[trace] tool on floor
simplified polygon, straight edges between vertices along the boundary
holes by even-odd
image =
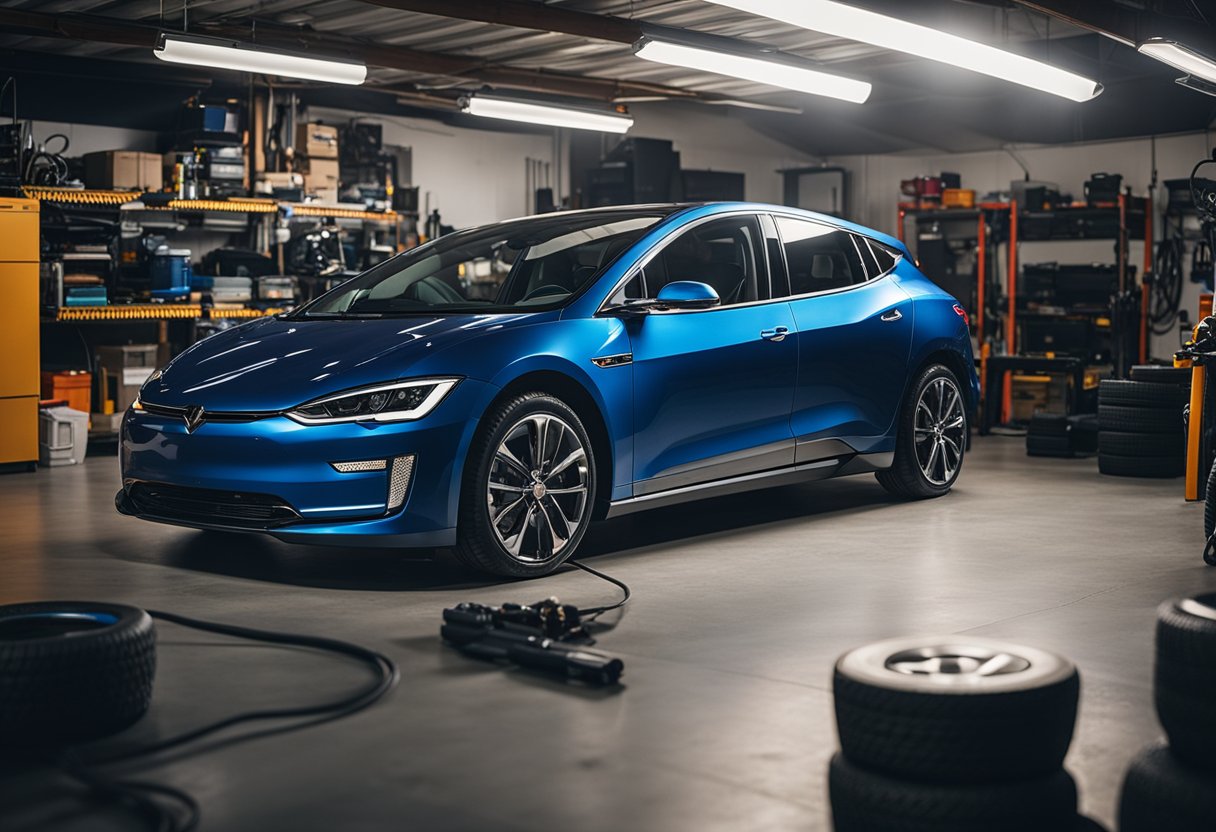
[[[470,656],[492,661],[506,661],[519,666],[595,686],[618,684],[624,668],[622,660],[585,648],[596,643],[591,633],[597,619],[606,612],[623,607],[630,598],[630,590],[624,583],[577,562],[570,562],[573,566],[614,584],[623,590],[623,598],[615,604],[581,610],[576,606],[562,603],[554,596],[530,605],[523,605],[509,602],[496,607],[470,602],[444,609],[440,633],[444,641]]]

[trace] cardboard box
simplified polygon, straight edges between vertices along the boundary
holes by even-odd
[[[84,154],[85,178],[88,188],[111,190],[151,190],[158,191],[163,187],[162,157],[157,154],[134,151],[117,150]]]
[[[135,399],[140,388],[155,369],[158,359],[158,346],[154,344],[144,345],[104,346],[97,347],[97,365],[102,377],[101,388],[104,399],[112,399],[115,404],[115,411],[120,413],[126,410]]]
[[[338,127],[317,123],[298,124],[295,147],[296,153],[311,158],[338,159]]]
[[[336,195],[339,184],[339,164],[337,160],[309,158],[307,171],[304,176],[305,191],[310,193],[319,192],[332,192]]]

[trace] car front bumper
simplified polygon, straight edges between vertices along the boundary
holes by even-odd
[[[116,507],[122,514],[191,527],[268,533],[288,542],[352,546],[446,546],[454,544],[460,474],[476,423],[490,388],[481,382],[465,378],[431,414],[412,422],[302,425],[280,414],[245,422],[207,421],[190,433],[182,419],[129,410],[123,420],[120,451],[123,487],[116,497]],[[333,463],[384,460],[382,469],[340,472]],[[400,505],[392,505],[393,487],[402,488],[402,470],[409,468]]]

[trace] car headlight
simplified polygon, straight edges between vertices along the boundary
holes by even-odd
[[[460,380],[455,378],[432,378],[392,383],[361,388],[310,401],[287,412],[289,418],[306,425],[361,421],[391,422],[419,419],[431,412]]]

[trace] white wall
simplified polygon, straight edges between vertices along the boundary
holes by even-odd
[[[831,161],[852,170],[852,204],[858,207],[855,218],[861,223],[892,234],[896,233],[900,180],[949,171],[961,174],[963,188],[975,189],[981,198],[988,191],[1008,191],[1011,181],[1025,176],[1017,162],[1004,150],[962,154],[904,154],[836,157]],[[1154,167],[1154,142],[1149,137],[1134,140],[1058,146],[1018,147],[1016,151],[1028,166],[1032,179],[1056,183],[1062,191],[1083,200],[1083,182],[1096,172],[1118,173],[1137,196],[1148,194]],[[1156,215],[1154,239],[1160,239],[1160,215],[1167,195],[1161,180],[1186,178],[1197,161],[1208,156],[1216,135],[1200,133],[1156,138],[1155,163],[1159,183],[1153,195]],[[1115,262],[1111,241],[1023,242],[1019,247],[1019,262]],[[1184,286],[1182,308],[1187,309],[1193,322],[1196,318],[1200,286],[1187,280]],[[1154,337],[1151,354],[1167,359],[1177,347],[1176,337]],[[1139,241],[1130,242],[1130,262],[1141,272],[1144,249]]]
[[[635,121],[629,135],[638,137],[669,139],[680,154],[682,168],[744,173],[745,177],[745,195],[748,200],[769,203],[781,203],[783,186],[778,169],[805,166],[821,161],[759,133],[746,124],[746,110],[668,103],[633,104],[630,109]]]
[[[63,133],[69,138],[70,144],[67,155],[72,158],[93,152],[113,150],[157,151],[157,132],[93,125],[38,121],[32,123],[32,134],[35,142],[41,144],[53,133]],[[51,151],[58,152],[61,146],[61,141],[57,139],[48,146]]]
[[[526,158],[537,158],[553,163],[554,143],[552,133],[529,134],[459,128],[431,120],[367,114],[365,120],[383,123],[383,141],[387,144],[412,148],[413,184],[420,187],[420,209],[425,206],[428,192],[432,208],[438,208],[444,224],[462,228],[529,214],[530,198],[526,189]],[[337,124],[363,115],[347,111],[312,107],[308,118]]]

